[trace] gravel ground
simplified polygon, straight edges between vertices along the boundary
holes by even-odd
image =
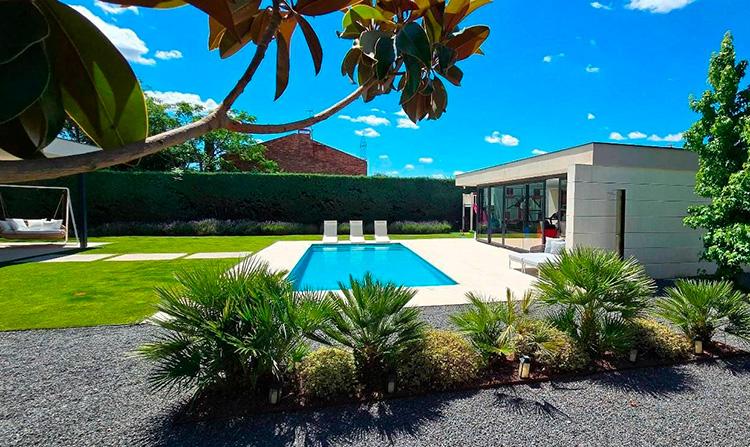
[[[357,446],[554,445],[602,446],[607,445],[697,445],[747,446],[750,435],[750,358],[592,376],[579,380],[437,395],[366,405],[354,405],[293,413],[256,416],[237,420],[178,425],[171,423],[183,397],[149,394],[145,381],[150,368],[144,362],[124,357],[126,352],[150,337],[157,329],[141,325],[0,333],[0,445],[92,445],[163,446],[220,445],[243,446],[305,445],[322,446],[349,445]],[[445,315],[456,309],[427,308],[424,318],[436,326],[445,327]]]

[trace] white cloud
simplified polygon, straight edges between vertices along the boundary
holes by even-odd
[[[586,67],[586,71],[589,73],[597,73],[601,70],[600,69],[599,67],[595,67],[590,64]]]
[[[208,110],[214,110],[219,104],[210,98],[204,101],[197,94],[169,91],[170,92],[152,91],[146,91],[145,94],[150,97],[155,99],[167,105],[175,105],[179,103],[186,103],[194,105],[198,105]]]
[[[679,134],[671,134],[667,135],[663,138],[656,135],[655,134],[648,137],[648,140],[658,142],[678,142],[683,140],[684,138],[682,133],[677,133]]]
[[[371,128],[367,128],[360,130],[356,130],[355,133],[356,135],[371,138],[379,137],[380,135],[377,131]]]
[[[647,137],[647,135],[643,133],[638,131],[633,131],[635,132],[631,132],[628,134],[628,138],[633,139],[642,139]]]
[[[418,129],[419,129],[419,126],[411,121],[410,119],[406,118],[397,118],[397,128]]]
[[[618,141],[622,141],[628,139],[625,137],[617,132],[612,132],[609,137],[609,139]]]
[[[399,171],[395,170],[391,170],[393,171],[388,171],[384,174],[391,176],[397,176],[399,175]]]
[[[510,135],[504,134],[500,135],[499,131],[494,131],[491,136],[485,136],[485,141],[492,144],[500,144],[504,146],[518,146],[520,140]]]
[[[339,115],[338,118],[342,119],[357,123],[363,122],[370,126],[377,126],[382,125],[389,126],[390,122],[387,118],[370,115],[363,116],[353,117],[346,115]]]
[[[627,9],[648,11],[654,13],[668,13],[674,10],[683,8],[696,0],[630,0],[630,3],[626,7]]]
[[[430,176],[432,177],[430,178],[437,179],[445,179],[445,176],[442,174],[434,174]]]
[[[127,11],[130,11],[139,16],[139,11],[137,7],[134,6],[122,7],[121,6],[102,2],[97,0],[94,2],[94,6],[98,7],[107,14],[121,14]]]
[[[538,149],[534,149],[530,152],[534,155],[538,155],[545,154],[548,152]]]
[[[381,113],[386,113],[382,110],[377,108],[372,108],[371,110],[372,112]]]
[[[389,156],[384,154],[382,156],[381,154],[378,158],[382,160],[388,160],[389,158]]]
[[[171,50],[169,51],[156,51],[155,53],[155,57],[159,59],[165,60],[174,59],[179,59],[183,57],[182,53],[178,50]]]
[[[144,55],[149,51],[145,44],[132,29],[122,28],[106,22],[83,6],[75,5],[70,6],[80,13],[95,25],[114,45],[123,55],[126,59],[134,63],[151,66],[156,64],[155,59],[145,58]]]
[[[594,2],[590,3],[590,4],[593,8],[598,9],[611,10],[613,6],[609,5],[605,5],[597,1]]]
[[[414,170],[415,166],[412,164],[408,164],[404,166],[404,169],[407,170]]]
[[[407,114],[402,110],[397,110],[399,111],[393,113],[396,115],[402,117],[407,117]]]
[[[543,61],[548,63],[551,62],[552,58],[551,56],[545,56],[543,59]]]
[[[587,119],[592,120],[596,118],[592,113],[588,113]]]
[[[464,173],[464,171],[457,170],[453,172],[453,175],[454,177]]]
[[[428,164],[430,164],[434,162],[433,158],[429,157],[422,157],[418,159],[419,163]]]
[[[561,52],[556,55],[548,55],[543,58],[543,61],[547,63],[550,63],[553,59],[554,58],[561,58],[565,56],[565,55],[566,54]]]

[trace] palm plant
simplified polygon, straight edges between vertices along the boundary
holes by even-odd
[[[156,306],[159,313],[151,321],[165,330],[154,342],[141,346],[133,354],[157,363],[148,383],[155,389],[192,389],[248,387],[256,388],[260,380],[281,380],[291,364],[306,348],[305,337],[312,336],[330,318],[331,306],[328,298],[311,292],[294,292],[292,283],[285,279],[286,272],[272,270],[266,263],[248,259],[228,272],[220,266],[185,269],[175,273],[178,286],[156,289],[161,301]]]
[[[340,295],[332,293],[329,295],[335,311],[330,324],[324,330],[326,338],[321,341],[338,343],[352,349],[358,373],[363,384],[370,389],[377,388],[385,377],[386,372],[395,370],[394,360],[424,338],[425,323],[419,320],[420,310],[415,307],[404,307],[416,294],[415,290],[387,282],[379,282],[368,273],[360,280],[350,277],[349,285],[340,282]]]
[[[666,288],[666,296],[660,298],[656,301],[654,314],[665,319],[681,329],[687,337],[701,336],[706,344],[710,342],[717,329],[750,341],[750,307],[744,294],[734,289],[732,283],[727,281],[687,280],[677,280],[674,287]]]
[[[591,354],[600,355],[607,351],[618,353],[627,350],[632,343],[632,333],[628,323],[634,318],[643,314],[655,289],[654,281],[646,275],[643,267],[632,258],[623,260],[616,253],[590,248],[578,247],[560,254],[557,262],[541,264],[539,268],[539,277],[534,286],[538,292],[540,301],[557,309],[549,319],[556,328],[568,333]]]
[[[466,296],[472,306],[449,317],[451,321],[461,333],[468,337],[473,345],[484,357],[492,362],[513,351],[513,340],[518,330],[528,318],[535,301],[533,295],[527,291],[520,300],[516,300],[509,288],[506,292],[506,301],[499,301],[471,292],[467,293]]]

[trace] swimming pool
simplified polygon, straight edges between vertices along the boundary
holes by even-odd
[[[294,281],[295,290],[313,289],[318,290],[334,290],[339,288],[338,282],[348,283],[350,275],[361,279],[368,270],[375,279],[412,287],[427,286],[456,285],[456,282],[412,251],[398,242],[388,244],[343,244],[339,245],[315,244],[309,247],[288,276]]]

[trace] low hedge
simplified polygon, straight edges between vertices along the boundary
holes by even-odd
[[[357,387],[354,358],[351,352],[340,348],[322,347],[307,355],[301,363],[297,372],[297,377],[300,391],[304,396],[325,400],[354,394]]]
[[[635,346],[643,353],[653,355],[660,358],[675,360],[685,358],[689,355],[692,347],[690,342],[683,334],[676,331],[670,327],[653,319],[643,318],[633,320]]]
[[[586,351],[580,347],[570,335],[551,326],[543,320],[530,320],[519,328],[513,342],[513,350],[516,356],[528,356],[541,366],[555,371],[570,372],[583,369],[592,361]]]
[[[481,358],[468,341],[458,333],[447,331],[431,331],[426,334],[426,338],[411,350],[405,353],[399,361],[398,376],[398,388],[409,391],[422,391],[432,389],[443,390],[452,389],[476,379],[481,362]]]
[[[322,224],[305,224],[289,222],[278,222],[274,221],[262,222],[247,220],[229,220],[204,219],[193,221],[178,221],[162,223],[122,222],[109,223],[97,226],[90,230],[91,236],[228,236],[251,235],[289,235],[322,234]],[[453,227],[447,222],[428,221],[426,222],[393,222],[388,225],[388,231],[392,234],[426,234],[449,233]],[[349,222],[339,224],[338,234],[349,235]],[[374,234],[373,223],[365,225],[365,234]]]

